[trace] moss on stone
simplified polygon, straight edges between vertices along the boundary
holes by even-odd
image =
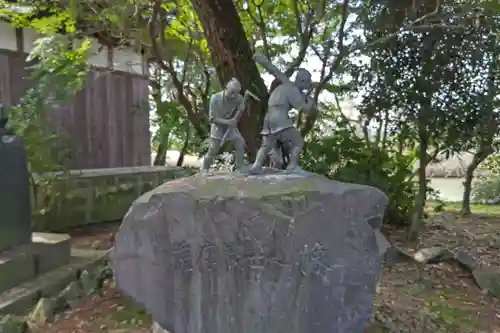
[[[32,193],[33,227],[35,231],[62,231],[72,227],[121,219],[134,201],[142,194],[153,189],[164,182],[178,177],[189,176],[193,172],[180,169],[170,170],[165,168],[152,171],[124,173],[122,168],[115,174],[109,172],[98,175],[87,176],[83,173],[64,178],[53,178],[46,182],[41,182],[36,193]]]

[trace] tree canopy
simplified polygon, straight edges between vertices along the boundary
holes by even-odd
[[[35,1],[2,1],[0,14],[17,26],[31,27],[47,35],[61,34],[67,40],[92,36],[102,43],[116,47],[126,44],[147,55],[150,65],[152,96],[150,103],[155,113],[154,123],[157,128],[153,144],[158,154],[155,163],[164,164],[166,149],[177,146],[184,153],[202,154],[208,127],[208,103],[210,95],[235,76],[248,89],[259,95],[262,102],[253,104],[238,126],[247,142],[248,159],[253,159],[260,142],[260,129],[269,93],[279,82],[267,85],[261,69],[252,59],[254,52],[261,52],[289,77],[301,66],[312,70],[315,83],[311,96],[319,106],[320,113],[294,114],[296,125],[306,140],[304,163],[309,170],[323,173],[332,178],[350,181],[358,180],[383,189],[394,201],[392,219],[408,222],[411,214],[415,229],[421,219],[426,198],[430,193],[426,180],[426,166],[440,158],[473,149],[475,158],[467,170],[469,189],[464,195],[464,203],[470,195],[470,183],[475,169],[496,150],[498,121],[498,21],[500,6],[496,0],[464,0],[374,0],[370,1],[348,0],[329,1],[323,0],[182,0],[68,1],[40,0]],[[358,99],[356,120],[341,112],[340,99]],[[81,86],[85,71],[65,77],[77,83],[72,91]],[[49,57],[45,59],[77,59],[80,55],[61,51],[62,57]]]

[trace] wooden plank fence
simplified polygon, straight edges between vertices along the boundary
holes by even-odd
[[[78,93],[70,104],[51,111],[48,121],[50,129],[61,134],[70,150],[70,168],[77,169],[105,168],[150,165],[150,146],[149,111],[144,107],[148,100],[148,78],[143,75],[114,70],[96,69],[89,78],[87,87]],[[0,50],[0,103],[10,105],[17,104],[29,85],[25,63],[26,54],[7,50]]]

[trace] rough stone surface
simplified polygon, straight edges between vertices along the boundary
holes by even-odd
[[[430,248],[424,248],[417,251],[414,255],[414,259],[418,262],[424,264],[433,264],[438,263],[452,258],[455,256],[447,248],[443,247],[432,247]]]
[[[36,249],[37,270],[37,274],[45,273],[55,268],[68,264],[71,259],[71,238],[68,234],[46,233],[32,233],[32,241]]]
[[[454,254],[454,258],[459,264],[459,265],[468,270],[472,272],[475,268],[476,268],[477,264],[476,260],[467,252],[460,250],[459,250]]]
[[[65,287],[57,297],[57,303],[59,308],[69,307],[71,308],[75,308],[83,294],[82,290],[80,289],[80,285],[77,281],[73,281]]]
[[[29,176],[23,138],[19,137],[6,135],[0,136],[0,210],[1,214],[0,223],[0,251],[13,248],[19,245],[29,244],[31,241],[31,221],[30,198]]]
[[[161,327],[174,333],[248,333],[303,332],[326,333],[362,333],[368,328],[372,312],[372,303],[383,257],[375,233],[382,219],[388,198],[376,188],[336,182],[314,174],[288,175],[281,173],[256,176],[229,174],[198,175],[169,182],[139,197],[129,210],[116,237],[116,242],[111,257],[118,288],[145,307]]]
[[[24,246],[19,246],[9,251],[0,251],[0,293],[1,293],[17,285],[18,283],[23,282],[32,278],[36,275],[35,258],[33,248],[29,244]],[[4,231],[0,228],[0,233]]]
[[[151,329],[151,333],[171,333],[168,330],[164,329],[161,325],[156,322],[155,321],[152,325]]]
[[[21,315],[25,314],[27,310],[33,308],[41,297],[51,298],[57,295],[71,282],[77,279],[78,272],[85,270],[91,270],[95,267],[103,265],[109,252],[105,251],[73,249],[72,254],[71,262],[67,265],[62,266],[20,284],[0,294],[0,315],[7,314],[17,314]]]
[[[483,290],[488,292],[496,297],[500,297],[500,270],[496,267],[485,265],[478,265],[473,269],[472,274],[478,286]]]
[[[54,300],[47,298],[41,298],[38,302],[36,306],[30,314],[29,316],[29,320],[37,325],[42,325],[46,323],[51,321],[54,317],[56,304]]]

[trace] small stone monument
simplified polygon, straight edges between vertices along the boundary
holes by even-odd
[[[331,181],[321,176],[304,172],[290,173],[264,169],[263,174],[256,176],[233,173],[200,174],[166,183],[137,199],[128,212],[118,233],[111,257],[118,288],[136,301],[151,313],[155,322],[155,332],[168,331],[172,333],[333,333],[363,333],[370,323],[373,299],[386,245],[380,231],[387,200],[385,194],[372,187]]]
[[[29,177],[23,139],[19,137],[12,135],[6,130],[7,119],[6,108],[0,105],[0,215],[0,251],[9,249],[19,245],[27,244],[31,242],[31,227]]]

